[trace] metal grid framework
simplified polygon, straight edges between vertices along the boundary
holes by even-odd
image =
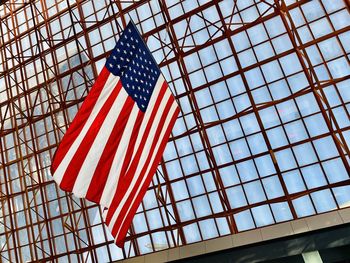
[[[342,208],[350,205],[349,153],[350,133],[350,5],[348,0],[142,0],[138,1],[86,0],[19,0],[4,2],[0,7],[0,202],[0,262],[29,262],[38,260],[60,262],[106,262],[200,241]],[[92,85],[107,56],[130,17],[134,20],[161,68],[182,109],[156,175],[134,219],[124,249],[117,248],[103,224],[99,208],[95,205],[60,191],[52,180],[49,170],[50,162],[58,144]]]

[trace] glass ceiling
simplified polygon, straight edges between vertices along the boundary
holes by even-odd
[[[0,6],[0,199],[0,262],[29,262],[42,259],[57,262],[107,262],[248,230],[350,206],[349,152],[350,138],[350,8],[348,0],[182,0],[99,1],[45,0],[35,1],[9,0]],[[103,223],[99,208],[94,204],[77,198],[58,189],[52,179],[49,170],[51,160],[58,144],[92,85],[125,25],[131,19],[137,24],[179,103],[182,111],[177,121],[153,182],[135,216],[124,249],[117,248]]]

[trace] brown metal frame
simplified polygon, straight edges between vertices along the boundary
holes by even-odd
[[[192,226],[198,230],[199,242],[206,239],[199,223],[208,220],[213,222],[218,236],[239,232],[235,219],[235,214],[247,210],[254,220],[251,209],[267,204],[273,216],[271,204],[287,202],[293,219],[298,219],[292,200],[323,190],[330,189],[333,199],[337,200],[332,189],[350,185],[350,179],[336,183],[327,181],[326,185],[289,194],[283,175],[275,155],[279,152],[309,142],[317,156],[317,162],[311,165],[322,163],[313,142],[330,136],[336,147],[338,155],[327,160],[340,159],[346,170],[350,175],[349,150],[345,134],[350,131],[350,125],[341,128],[333,111],[342,106],[347,117],[350,121],[350,105],[341,96],[336,84],[350,80],[350,75],[321,81],[315,69],[322,65],[330,76],[329,62],[343,57],[350,66],[350,57],[339,36],[350,31],[350,25],[336,30],[330,17],[338,12],[328,13],[323,2],[319,0],[321,16],[314,21],[324,19],[333,30],[319,38],[314,35],[309,21],[298,27],[293,20],[293,10],[298,10],[303,19],[308,21],[304,8],[310,1],[262,0],[241,8],[242,0],[232,1],[232,9],[228,16],[221,8],[223,0],[208,1],[201,5],[199,1],[192,1],[197,7],[188,11],[185,1],[145,0],[98,1],[84,0],[77,1],[63,0],[51,1],[31,0],[27,1],[5,1],[0,7],[0,86],[0,111],[0,262],[47,261],[100,262],[102,255],[107,261],[135,256],[165,248],[179,246],[189,243],[185,227]],[[182,112],[179,117],[186,129],[180,134],[173,134],[169,141],[173,144],[177,158],[170,160],[163,159],[148,191],[155,199],[151,209],[143,201],[136,215],[145,218],[146,229],[138,233],[136,225],[130,227],[125,247],[120,251],[116,248],[103,224],[100,208],[96,205],[60,191],[50,177],[49,171],[50,161],[58,144],[92,85],[104,60],[130,17],[134,19],[146,40],[154,39],[160,46],[151,51],[161,56],[160,68],[168,74],[168,81],[178,101],[188,98],[190,112]],[[276,173],[249,182],[261,182],[267,177],[277,176],[283,189],[283,196],[268,200],[266,189],[262,187],[266,200],[236,208],[231,208],[228,188],[241,186],[246,200],[248,196],[243,187],[246,182],[226,187],[219,169],[251,160],[262,156],[271,156]],[[299,118],[283,123],[281,115],[277,113],[283,132],[287,134],[284,125],[299,120],[305,128],[306,122],[296,102],[298,98],[307,94],[314,96],[320,110],[308,116],[321,115],[327,126],[328,132],[312,137],[306,128],[307,139],[295,142],[288,141],[287,145],[275,148],[271,144],[260,113],[263,109],[274,108],[285,101],[293,101],[299,112]],[[239,95],[231,95],[229,99],[237,113],[227,118],[205,123],[201,112],[204,108],[211,107],[219,117],[216,102],[201,109],[196,96],[198,92],[219,83],[228,89],[228,80],[236,76],[241,77],[250,106],[238,113],[234,103]],[[253,69],[258,69],[267,85],[262,66],[275,60],[281,69],[283,77],[269,84],[301,74],[305,76],[308,86],[295,93],[287,81],[290,96],[264,103],[255,103],[253,92],[261,86],[251,89],[245,73]],[[260,131],[237,138],[246,142],[250,155],[238,160],[234,160],[234,154],[229,147],[231,162],[220,164],[216,160],[213,148],[227,145],[231,142],[224,132],[224,142],[211,146],[208,129],[219,126],[222,131],[225,124],[236,119],[243,132],[241,117],[255,115]],[[256,63],[246,66],[241,63],[240,54],[248,49],[238,51],[232,37],[259,25],[267,32],[266,22],[276,17],[280,18],[286,31],[280,35],[271,37],[267,34],[267,39],[259,44],[270,44],[275,55],[260,61],[252,40],[248,37],[249,44]],[[221,41],[227,41],[230,51],[229,58],[234,59],[238,69],[225,75],[218,51],[214,48],[215,61],[207,65],[199,58],[200,67],[192,72],[186,63],[186,57],[193,55],[208,47],[213,47]],[[318,44],[328,39],[336,39],[343,55],[327,61]],[[280,59],[295,53],[302,70],[289,75],[283,70]],[[258,133],[262,136],[268,150],[254,155],[247,138]],[[204,216],[197,216],[194,198],[202,198],[208,201],[211,214]],[[279,53],[271,43],[282,36],[289,38],[291,48]],[[191,155],[199,171],[186,175],[181,159]],[[182,202],[187,202],[193,214],[193,219],[182,222],[178,204]],[[191,196],[188,181],[197,178],[204,187],[204,192],[196,196]],[[204,68],[218,64],[221,76],[214,80],[209,80]],[[189,138],[191,153],[183,156],[176,142],[183,138]],[[184,183],[187,197],[177,201],[173,185],[180,182]],[[325,91],[328,87],[334,87],[340,102],[333,107]],[[195,72],[204,72],[205,83],[196,87],[192,82],[190,75]],[[179,163],[181,176],[175,178],[166,168],[172,160]],[[308,53],[310,47],[315,47],[320,54],[321,63],[314,65]],[[154,228],[147,216],[153,212],[158,212],[162,227]],[[244,21],[243,13],[256,8],[257,17],[252,21]],[[221,212],[216,212],[210,198],[216,195],[222,207]],[[303,44],[301,27],[310,31],[312,39]],[[179,22],[185,22],[184,36],[178,37],[176,27]],[[204,30],[209,37],[197,44],[195,35]],[[190,22],[199,18],[205,26],[195,30]],[[108,24],[112,31],[109,37],[104,37],[103,28]],[[157,241],[157,234],[163,234],[167,243],[161,245]],[[343,12],[350,12],[349,0],[344,0]],[[192,136],[198,136],[200,145],[198,151]],[[145,33],[146,23],[154,23],[154,27]],[[141,246],[142,240],[149,240],[148,250]],[[196,127],[188,127],[187,119],[192,119]],[[206,168],[198,168],[203,160],[208,164]],[[208,177],[213,181],[212,189],[206,183]],[[226,232],[220,233],[222,225],[228,226]],[[99,229],[100,236],[94,236],[95,229]],[[214,97],[209,89],[210,101],[214,101]],[[316,214],[315,203],[310,198]],[[299,164],[294,170],[302,170]],[[173,15],[176,8],[178,16]],[[297,155],[292,151],[295,161]],[[203,153],[201,160],[197,155]]]

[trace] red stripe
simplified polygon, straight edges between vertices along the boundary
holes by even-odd
[[[144,174],[146,173],[147,166],[145,166],[140,177],[140,178],[147,177],[144,182],[136,198],[133,203],[126,203],[124,208],[129,208],[131,204],[131,208],[128,213],[120,229],[119,234],[116,238],[116,244],[120,247],[124,247],[125,237],[135,214],[150,184],[158,166],[160,162],[169,137],[173,127],[175,123],[180,110],[181,109],[177,108],[168,126],[158,150],[155,158],[150,169],[148,174]],[[124,216],[128,209],[123,209],[124,210],[120,214]],[[122,221],[119,221],[115,225],[118,229]],[[116,234],[117,229],[113,227],[112,234]],[[135,193],[134,192],[129,196],[133,197]],[[153,146],[151,152],[155,151]]]
[[[159,107],[162,101],[164,96],[167,89],[167,84],[164,82],[162,85],[161,89],[151,113],[150,119],[146,125],[147,125],[143,134],[142,141],[141,139],[140,145],[134,157],[131,161],[131,163],[127,172],[124,177],[119,191],[116,192],[110,207],[109,206],[108,213],[106,219],[108,225],[113,215],[110,211],[115,211],[123,197],[124,193],[126,192],[129,185],[136,171],[142,152],[147,140],[150,140],[154,138],[148,138],[149,133],[153,122]]]
[[[135,104],[134,100],[129,96],[114,126],[111,134],[108,140],[95,171],[87,193],[86,198],[87,199],[94,202],[99,203],[108,178],[109,173],[116,153],[119,146],[128,121],[133,108]],[[143,112],[139,111],[134,124],[128,147],[128,151],[133,148],[144,114]],[[123,145],[128,142],[123,141]]]
[[[60,187],[63,190],[68,191],[72,191],[73,187],[82,165],[104,121],[119,93],[122,88],[122,84],[120,80],[116,86],[96,117],[92,124],[89,128],[87,133],[79,146],[67,168],[61,182]]]
[[[160,102],[158,106],[158,101],[162,101],[164,97],[165,93],[168,88],[167,83],[163,82],[162,86],[155,105],[151,116],[147,124],[148,125],[145,130],[141,141],[133,160],[131,160],[133,152],[131,152],[130,159],[129,157],[128,162],[124,162],[123,165],[123,174],[124,176],[123,181],[124,188],[120,189],[126,191],[133,178],[137,168],[143,149],[146,144],[147,140],[151,140],[155,138],[149,138],[148,134],[149,134],[153,122],[156,115],[161,102]]]
[[[106,67],[103,68],[97,79],[83,103],[81,107],[63,138],[55,154],[51,167],[51,174],[55,174],[54,173],[75,140],[80,133],[84,126],[95,105],[100,94],[103,89],[108,78],[110,73]]]
[[[113,225],[112,234],[114,237],[121,224],[125,214],[127,213],[127,211],[132,204],[132,200],[134,197],[136,193],[137,189],[141,183],[143,179],[144,175],[151,160],[152,155],[158,141],[158,139],[165,139],[163,138],[159,138],[160,134],[163,129],[163,124],[168,116],[168,112],[170,109],[174,101],[174,97],[170,97],[166,104],[166,106],[160,120],[156,130],[154,138],[158,138],[156,139],[150,138],[151,142],[149,143],[151,146],[148,156],[145,162],[145,164],[142,168],[140,175],[138,177],[135,185],[124,204],[121,204],[123,207],[121,211],[118,215],[117,219],[114,225],[118,227],[115,228]],[[128,185],[125,185],[126,189],[129,187],[130,183],[128,181]],[[124,194],[126,191],[121,192]],[[121,196],[120,194],[117,195]]]
[[[125,179],[125,175],[127,171],[127,169],[131,161],[132,156],[134,152],[135,145],[137,138],[144,116],[144,114],[142,114],[142,118],[138,119],[140,118],[138,116],[137,122],[137,126],[134,127],[131,137],[131,140],[128,146],[127,150],[123,163],[120,175],[121,176],[120,178],[124,180]],[[121,189],[117,189],[120,191],[121,191]]]
[[[124,216],[132,203],[132,199],[133,199],[136,193],[137,188],[141,184],[142,180],[152,156],[152,154],[156,145],[158,141],[157,139],[150,138],[151,142],[151,148],[150,148],[148,156],[145,162],[145,165],[143,166],[139,176],[138,177],[135,185],[131,192],[127,198],[126,202],[122,205],[123,207],[117,218],[117,219],[114,225],[117,226],[117,230],[113,225],[112,235],[114,236],[116,235],[115,231],[118,230],[119,227],[122,222]],[[166,106],[159,122],[160,124],[164,123],[168,115],[168,112],[173,104],[174,98],[172,97],[171,96],[167,102]],[[163,139],[165,138],[159,138],[160,135],[163,128],[163,126],[158,124],[155,134],[154,138]],[[119,192],[118,196],[123,197],[124,194],[128,188],[130,184],[130,182],[125,186],[126,190],[122,192],[123,194],[122,196]],[[111,221],[107,221],[108,223]],[[114,214],[114,209],[113,212]]]

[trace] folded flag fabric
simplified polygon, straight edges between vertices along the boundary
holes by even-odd
[[[84,198],[99,204],[106,209],[104,214],[106,223],[112,234],[118,246],[123,246],[126,234],[138,207],[155,173],[180,110],[154,59],[136,28],[134,24],[130,22],[121,36],[96,81],[62,140],[56,152],[52,163],[51,170],[54,179],[61,189],[73,193],[76,197]]]

